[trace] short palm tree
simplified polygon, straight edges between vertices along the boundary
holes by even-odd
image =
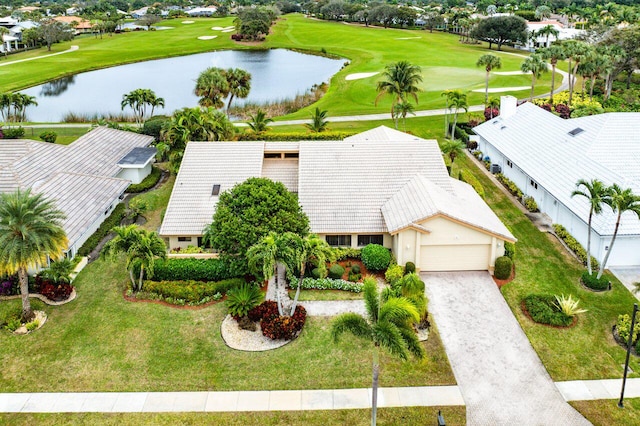
[[[164,99],[156,96],[156,94],[150,89],[136,89],[131,92],[124,95],[121,104],[121,108],[123,111],[126,107],[130,107],[134,112],[135,117],[138,124],[142,123],[145,119],[147,106],[151,106],[151,114],[152,116],[156,107],[164,107],[165,103]]]
[[[398,129],[398,118],[402,116],[403,126],[403,131],[406,131],[406,118],[407,114],[411,114],[415,115],[413,106],[409,101],[404,101],[399,103],[394,106],[394,112],[395,128]]]
[[[269,129],[268,124],[274,121],[270,118],[266,118],[266,113],[263,109],[258,109],[254,115],[250,115],[251,121],[246,122],[253,132],[259,134],[265,132]]]
[[[405,297],[390,297],[385,299],[377,290],[377,284],[375,278],[367,277],[364,281],[364,297],[367,314],[366,318],[354,313],[345,313],[336,317],[332,324],[332,334],[334,341],[338,341],[341,335],[347,332],[372,342],[374,347],[372,377],[372,425],[376,425],[377,411],[377,398],[378,380],[380,368],[379,361],[379,351],[381,346],[391,353],[406,361],[410,353],[419,358],[424,357],[424,351],[411,325],[420,320],[420,314],[414,305]]]
[[[28,190],[0,194],[0,274],[18,274],[22,299],[22,322],[29,322],[34,316],[29,300],[27,272],[29,268],[39,268],[46,264],[49,259],[57,260],[62,256],[68,242],[65,232],[61,225],[65,217],[64,213],[56,208],[53,201],[45,199],[42,194],[33,194]]]
[[[112,229],[117,235],[106,244],[103,250],[102,255],[113,260],[120,254],[125,254],[126,258],[126,265],[132,285],[132,290],[137,291],[142,290],[144,276],[146,271],[147,277],[153,277],[154,264],[155,258],[166,258],[166,247],[163,241],[156,232],[152,232],[142,229],[135,225],[119,226]],[[138,273],[138,281],[134,277],[134,273]]]
[[[609,197],[606,202],[611,207],[614,212],[617,212],[617,217],[613,235],[607,252],[604,259],[601,264],[597,277],[599,280],[603,273],[612,250],[616,239],[620,224],[622,215],[626,212],[634,212],[640,220],[640,196],[634,194],[630,188],[624,189],[614,183],[610,188]]]
[[[387,65],[382,75],[384,79],[377,83],[378,96],[376,97],[375,104],[377,105],[379,99],[386,94],[392,96],[391,112],[392,118],[394,114],[394,108],[396,104],[403,103],[410,95],[418,104],[418,98],[417,93],[421,90],[418,84],[422,82],[421,68],[406,61],[399,61],[399,62]]]
[[[283,315],[283,310],[278,289],[279,283],[277,278],[276,269],[277,263],[280,259],[278,235],[274,233],[270,233],[262,238],[259,242],[250,247],[247,251],[246,255],[250,272],[255,275],[262,278],[265,281],[275,274],[276,276],[275,282],[276,288],[276,300],[280,317]],[[205,238],[207,237],[205,232]]]
[[[587,266],[589,275],[592,275],[591,254],[590,248],[591,248],[592,221],[593,215],[601,214],[603,205],[609,203],[609,188],[604,185],[600,180],[594,179],[590,181],[580,179],[576,184],[577,189],[572,192],[571,197],[578,196],[585,197],[590,205],[588,220],[587,257]]]
[[[311,123],[306,123],[305,126],[313,132],[318,133],[327,130],[328,122],[327,118],[328,110],[320,110],[317,106],[315,110],[311,117]]]
[[[490,73],[493,69],[497,69],[501,68],[501,58],[492,54],[483,54],[478,60],[476,64],[479,67],[484,66],[486,71],[485,84],[485,108],[488,104],[489,96],[489,81]]]
[[[463,155],[466,148],[466,144],[460,140],[450,139],[452,140],[446,140],[442,143],[442,147],[441,149],[444,154],[449,156],[451,162],[451,166],[453,166],[455,159],[459,156]]]
[[[229,100],[227,106],[227,115],[229,114],[229,110],[234,97],[242,99],[246,98],[249,94],[251,87],[251,74],[245,70],[238,68],[231,68],[225,71],[225,75],[229,89]]]
[[[196,82],[196,86],[194,90],[195,95],[201,97],[198,102],[201,107],[212,107],[217,109],[224,107],[224,99],[229,95],[230,87],[225,75],[225,71],[219,68],[211,67],[201,72]]]
[[[526,73],[531,73],[532,77],[531,89],[530,96],[530,101],[534,100],[533,99],[534,91],[535,87],[536,79],[540,77],[543,73],[547,71],[547,64],[539,54],[533,54],[526,59],[521,65],[521,70]]]
[[[451,91],[450,103],[450,107],[453,111],[453,125],[450,131],[450,137],[455,138],[456,131],[457,127],[457,123],[459,111],[463,110],[467,113],[468,109],[467,94],[459,90]]]

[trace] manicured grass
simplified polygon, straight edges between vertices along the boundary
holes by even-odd
[[[68,145],[86,133],[92,128],[89,124],[85,127],[61,127],[55,126],[48,128],[36,128],[25,126],[25,132],[24,139],[30,139],[42,142],[39,135],[46,131],[54,131],[58,136],[56,142],[56,144]]]
[[[336,290],[301,290],[299,296],[299,301],[320,301],[343,300],[358,300],[363,299],[363,294],[346,291]],[[295,296],[296,290],[289,290],[289,296],[292,300]]]
[[[614,276],[610,275],[613,286],[612,292],[596,293],[583,289],[578,282],[584,268],[566,252],[553,236],[539,231],[522,212],[515,207],[512,203],[477,167],[478,163],[466,157],[456,159],[453,175],[457,175],[456,170],[461,167],[470,169],[484,186],[488,203],[517,238],[515,262],[516,266],[516,279],[502,288],[502,293],[552,378],[557,381],[583,379],[620,378],[626,352],[612,339],[611,328],[620,313],[630,313],[637,300]],[[532,293],[556,295],[573,295],[588,312],[580,315],[576,326],[568,329],[559,329],[533,323],[522,312],[520,305],[522,298]],[[640,377],[640,359],[632,356],[630,365],[634,372],[629,377]]]
[[[606,400],[576,401],[570,402],[571,405],[596,426],[629,425],[640,424],[640,398],[633,399],[624,399],[624,408],[622,409],[617,406],[618,400]]]
[[[217,425],[237,426],[254,425],[297,425],[324,426],[328,424],[344,424],[365,426],[370,424],[370,410],[355,410],[310,411],[294,412],[254,412],[222,413],[161,413],[99,414],[95,413],[75,414],[0,414],[0,423],[18,426],[37,424],[41,426],[84,425],[118,426],[123,425]],[[422,407],[378,408],[378,425],[403,425],[434,424],[438,411],[441,410],[448,426],[466,425],[466,412],[464,406],[449,406],[445,407]]]
[[[330,318],[310,317],[298,339],[279,349],[265,352],[245,352],[232,350],[225,345],[220,335],[220,324],[226,313],[225,305],[221,303],[197,310],[178,309],[156,304],[124,301],[122,294],[127,278],[123,261],[112,263],[98,259],[85,268],[76,279],[78,298],[67,305],[46,308],[49,318],[44,327],[28,336],[16,336],[1,330],[0,361],[3,367],[2,390],[8,392],[135,391],[260,390],[370,387],[372,350],[367,342],[347,337],[335,345],[330,334]],[[381,358],[380,386],[417,386],[456,383],[443,348],[434,332],[426,343],[427,358],[405,362],[386,354]],[[20,301],[14,300],[0,305],[19,305]]]
[[[292,118],[306,118],[311,110],[317,106],[333,115],[382,113],[390,110],[390,99],[383,99],[375,106],[377,76],[351,81],[344,80],[348,74],[366,72],[383,72],[386,65],[401,60],[407,60],[423,68],[423,89],[416,109],[440,108],[444,106],[443,90],[457,88],[465,90],[484,89],[484,72],[475,65],[478,58],[489,50],[483,45],[468,45],[459,43],[456,35],[428,31],[372,28],[310,19],[295,14],[285,16],[278,20],[266,42],[253,47],[232,42],[227,33],[212,32],[211,27],[233,25],[233,18],[209,18],[195,19],[195,24],[183,25],[182,19],[162,21],[161,26],[171,26],[172,30],[124,33],[98,39],[91,37],[81,38],[53,46],[53,52],[64,51],[72,45],[80,46],[78,51],[56,56],[5,66],[0,77],[0,86],[8,90],[20,89],[73,73],[131,62],[224,49],[288,48],[319,53],[323,48],[330,54],[346,58],[351,64],[333,76],[328,93],[315,105],[288,116]],[[493,74],[490,83],[491,87],[530,86],[530,77],[526,75],[505,76]],[[503,52],[490,51],[503,59],[502,71],[517,71],[524,58]],[[548,91],[551,76],[547,73],[538,81],[536,93]],[[469,104],[483,103],[484,94],[469,92]],[[200,35],[219,35],[215,40],[197,40]],[[510,93],[522,98],[528,96],[528,89]],[[12,61],[20,59],[23,54],[13,55]],[[33,51],[23,55],[34,55]],[[49,53],[41,49],[41,54]]]
[[[148,212],[144,213],[144,217],[148,220],[142,227],[150,231],[157,231],[161,224],[171,193],[175,180],[175,175],[171,174],[167,180],[163,183],[157,189],[134,196],[132,200],[137,198],[145,200],[148,206]],[[161,168],[166,169],[166,164],[160,163],[156,165]]]

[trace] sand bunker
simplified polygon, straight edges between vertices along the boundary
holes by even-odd
[[[347,75],[345,78],[346,81],[362,79],[366,78],[379,74],[379,72],[371,72],[367,73],[355,73]]]
[[[499,75],[520,75],[529,74],[524,72],[517,70],[519,71],[512,71],[498,72],[494,72],[494,74]]]
[[[217,38],[219,36],[215,36],[216,35],[212,36],[199,36],[198,39],[201,40],[209,40]]]
[[[419,39],[422,37],[403,37],[401,38],[396,38],[396,40],[408,40],[415,39]]]
[[[529,86],[519,86],[517,87],[513,87],[493,88],[489,88],[488,92],[491,93],[507,92],[516,91],[520,91],[530,89],[532,88]],[[472,92],[484,93],[486,89],[474,89],[476,90],[472,90]]]
[[[225,29],[220,32],[226,33],[235,31],[235,28],[231,28],[229,29]]]
[[[224,29],[223,27],[222,27],[215,26],[211,28],[211,30],[218,31],[220,31]]]
[[[182,24],[191,24],[195,22],[196,21],[182,21]]]

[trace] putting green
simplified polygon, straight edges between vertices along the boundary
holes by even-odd
[[[422,90],[427,91],[441,91],[449,89],[463,89],[474,88],[479,85],[484,85],[485,75],[484,70],[479,69],[452,67],[443,67],[438,66],[434,67],[423,67],[422,71],[423,79],[421,86]]]

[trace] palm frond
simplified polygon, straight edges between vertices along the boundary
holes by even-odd
[[[365,277],[363,284],[364,284],[363,289],[365,305],[367,311],[371,322],[374,323],[377,321],[378,317],[380,304],[380,300],[379,295],[377,289],[377,284],[375,279],[370,277]]]
[[[333,320],[331,332],[333,340],[337,342],[343,333],[348,332],[357,337],[364,338],[370,340],[372,339],[372,329],[368,322],[360,315],[353,313],[346,313],[340,315]]]
[[[394,324],[388,321],[379,320],[372,328],[372,331],[375,342],[392,354],[397,356],[404,360],[408,359],[408,355],[409,353],[407,345],[398,327]]]
[[[415,322],[420,322],[420,314],[412,302],[408,299],[404,297],[398,298],[391,298],[380,307],[379,321],[387,321],[396,324],[405,324],[410,321]]]
[[[415,332],[412,327],[398,327],[404,341],[407,346],[407,348],[415,357],[420,358],[424,358],[426,354],[424,349]]]

